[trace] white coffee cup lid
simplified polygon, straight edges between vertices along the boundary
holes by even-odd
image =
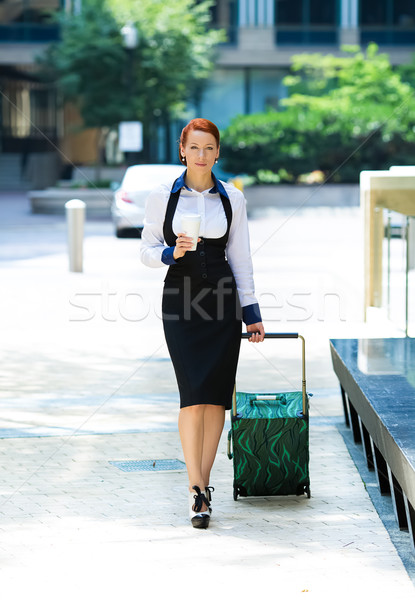
[[[188,213],[190,214],[184,214],[183,213],[182,218],[191,219],[200,219],[201,217],[201,215],[199,214],[192,214]]]

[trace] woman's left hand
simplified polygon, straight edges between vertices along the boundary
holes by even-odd
[[[249,339],[249,342],[261,342],[263,341],[265,336],[265,332],[264,327],[262,322],[252,324],[246,326],[247,330],[248,333],[252,333],[252,334]]]

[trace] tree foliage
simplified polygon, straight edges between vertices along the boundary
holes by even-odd
[[[415,98],[412,86],[403,80],[400,72],[392,69],[387,54],[379,54],[376,44],[370,44],[364,54],[358,47],[343,47],[348,55],[340,57],[315,53],[294,56],[290,75],[283,81],[290,91],[289,97],[281,101],[281,110],[235,118],[223,133],[222,152],[226,168],[232,172],[245,172],[253,176],[262,168],[276,173],[286,171],[288,180],[296,180],[301,174],[315,170],[323,171],[327,181],[358,182],[360,170],[389,168],[393,164],[413,164],[415,160]]]
[[[79,15],[70,15],[62,11],[55,16],[60,25],[61,41],[50,45],[44,55],[40,56],[38,61],[43,67],[44,76],[56,81],[62,100],[69,100],[78,105],[86,127],[96,127],[111,126],[128,117],[130,103],[125,101],[126,91],[124,74],[127,67],[127,56],[122,44],[122,39],[118,25],[111,12],[106,5],[95,0],[88,0],[83,6],[83,12]]]
[[[144,100],[143,117],[150,118],[154,114],[168,114],[173,117],[182,117],[188,99],[192,99],[194,95],[208,78],[214,66],[215,50],[218,43],[225,40],[225,32],[210,29],[210,9],[214,0],[205,0],[201,2],[194,0],[141,0],[107,0],[120,28],[126,22],[134,22],[139,30],[140,41],[136,67],[140,73],[137,79],[138,92]]]
[[[170,0],[166,2],[155,0],[84,0],[81,14],[75,16],[62,11],[57,16],[61,31],[61,41],[50,46],[44,56],[39,59],[46,77],[55,80],[64,100],[71,100],[78,105],[86,127],[112,127],[125,120],[141,120],[148,135],[152,121],[162,116],[165,120],[182,115],[187,102],[208,77],[213,67],[214,54],[217,43],[224,40],[224,32],[209,29],[211,0]],[[137,26],[139,33],[138,47],[128,52],[123,46],[120,30],[127,22],[132,22]]]

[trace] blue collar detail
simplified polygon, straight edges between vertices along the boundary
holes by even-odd
[[[185,183],[185,176],[187,172],[187,168],[176,181],[171,191],[174,193],[183,188],[184,186],[187,190],[192,191]]]
[[[214,186],[209,190],[209,193],[218,193],[223,195],[229,199],[228,193],[226,191],[221,181],[217,179],[213,172],[211,174],[214,182]],[[176,181],[171,190],[174,193],[183,188],[184,186],[189,192],[193,190],[187,186],[185,182],[185,177],[187,172],[187,168]]]
[[[219,179],[218,180],[212,171],[212,178],[214,182],[214,185],[209,192],[210,193],[219,193],[224,196],[229,200],[230,200],[227,192],[224,187],[222,183]]]

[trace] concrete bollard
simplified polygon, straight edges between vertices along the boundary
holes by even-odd
[[[69,268],[71,272],[83,272],[83,247],[84,225],[86,204],[81,200],[77,199],[73,199],[65,203],[68,238],[69,262]]]

